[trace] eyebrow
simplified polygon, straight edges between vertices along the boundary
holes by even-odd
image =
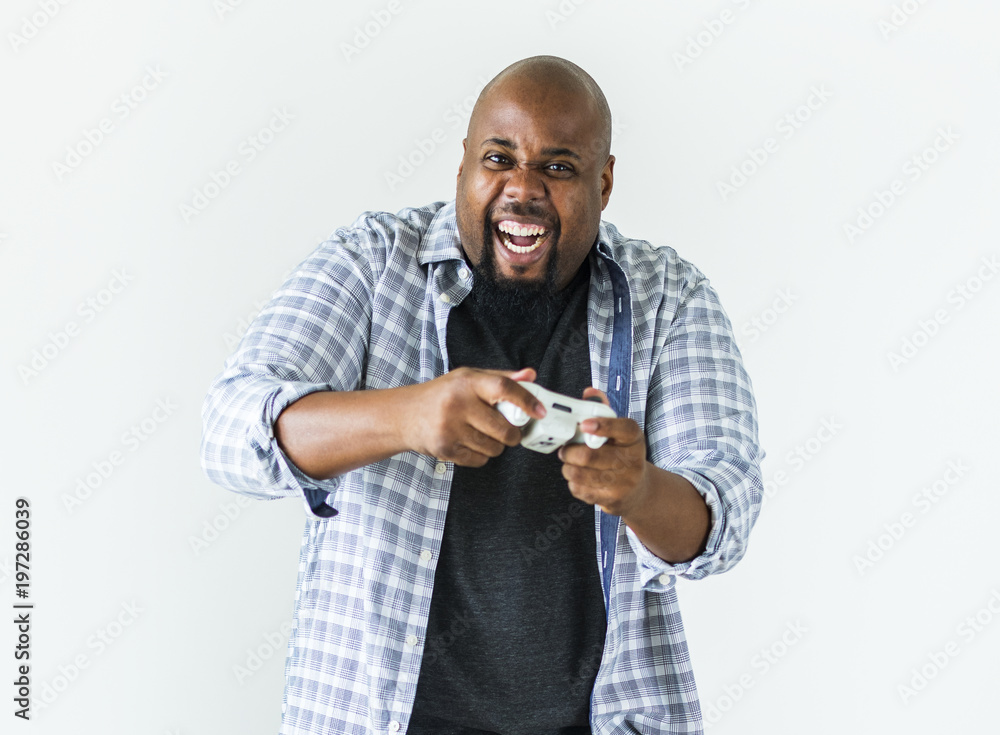
[[[562,147],[552,147],[541,150],[542,156],[565,156],[573,158],[579,161],[583,161],[581,157],[571,149]],[[497,145],[508,148],[512,150],[517,150],[517,145],[511,141],[502,138],[492,137],[484,140],[481,147],[491,144]]]

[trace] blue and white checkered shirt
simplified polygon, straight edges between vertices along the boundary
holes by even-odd
[[[300,555],[293,630],[288,644],[282,735],[405,733],[414,700],[454,465],[409,451],[326,481],[310,479],[289,461],[277,445],[272,426],[283,408],[310,392],[390,388],[431,380],[447,372],[446,331],[448,312],[471,291],[472,274],[462,259],[453,201],[390,213],[368,212],[324,242],[300,264],[257,317],[211,387],[203,408],[202,466],[213,482],[256,498],[301,497],[307,518]],[[670,564],[651,553],[625,524],[595,508],[594,525],[608,621],[606,643],[591,698],[591,723],[594,735],[702,732],[700,707],[675,589],[675,578],[697,579],[727,570],[742,558],[762,500],[755,400],[727,317],[705,275],[670,249],[623,237],[614,226],[603,221],[591,259],[588,329],[592,376],[621,416],[628,415],[646,432],[649,461],[689,480],[706,499],[713,518],[705,552],[688,563]]]

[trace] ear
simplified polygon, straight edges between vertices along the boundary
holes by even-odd
[[[467,138],[463,138],[462,142],[463,148],[463,155],[459,166],[458,173],[458,177],[461,177],[462,170],[467,149]]]
[[[608,203],[613,186],[613,170],[615,159],[614,155],[610,155],[601,174],[601,181],[602,211],[605,209]]]

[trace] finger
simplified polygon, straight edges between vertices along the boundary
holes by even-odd
[[[481,410],[476,411],[468,416],[469,426],[487,437],[506,446],[514,446],[520,443],[522,436],[521,430],[508,421],[495,407],[483,405]]]
[[[639,440],[642,435],[642,431],[634,420],[627,418],[592,417],[580,422],[580,430],[586,433],[607,437],[613,440],[618,444],[623,445],[631,444]]]
[[[458,444],[470,451],[488,458],[499,456],[504,449],[506,443],[470,424],[466,428],[465,432]],[[507,424],[510,429],[515,428]]]
[[[574,496],[587,498],[590,503],[596,502],[615,482],[617,473],[608,469],[595,469],[564,464],[562,468],[562,475],[574,491]]]
[[[501,375],[515,381],[523,381],[532,382],[537,378],[537,373],[533,368],[527,367],[515,371],[491,369],[481,369],[482,372],[499,375]]]
[[[583,444],[567,444],[559,449],[558,457],[567,465],[599,471],[619,471],[627,467],[627,455],[621,446],[605,444],[602,448],[593,449]]]
[[[450,461],[459,466],[470,467],[481,467],[485,465],[491,457],[474,451],[463,446],[459,446],[451,455],[439,457],[439,459]]]
[[[560,460],[565,464],[581,467],[589,467],[600,461],[601,453],[583,444],[567,444],[560,448],[557,453]]]
[[[477,393],[483,401],[492,406],[501,401],[506,401],[517,406],[534,418],[543,418],[546,413],[544,405],[530,392],[509,376],[526,375],[534,376],[535,372],[531,367],[513,373],[500,371],[483,371],[482,378],[477,384]]]
[[[588,387],[584,389],[582,396],[585,400],[595,396],[601,399],[601,402],[610,407],[610,402],[606,394],[598,388],[592,387]]]
[[[521,381],[534,382],[538,376],[536,372],[533,368],[527,367],[529,368],[523,368],[515,372],[508,375],[509,378],[516,381]]]

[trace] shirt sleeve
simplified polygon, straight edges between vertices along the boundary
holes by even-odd
[[[749,376],[745,371],[730,322],[708,280],[692,267],[693,277],[673,315],[661,316],[662,343],[651,375],[646,412],[646,434],[650,461],[659,467],[688,479],[702,496],[711,510],[711,527],[704,552],[693,560],[673,565],[654,555],[628,527],[625,532],[638,558],[642,587],[655,591],[673,587],[674,575],[693,580],[728,570],[742,558],[762,501],[761,463],[764,454],[759,445],[756,405]]]
[[[201,445],[201,465],[211,481],[247,496],[266,499],[296,496],[303,498],[307,513],[326,518],[337,513],[327,501],[340,479],[318,480],[307,476],[290,461],[278,445],[274,431],[274,422],[285,407],[311,392],[327,390],[354,390],[361,387],[371,317],[372,251],[379,246],[378,237],[370,231],[358,227],[339,230],[304,260],[273,296],[251,325],[211,386],[202,408],[203,435]]]

